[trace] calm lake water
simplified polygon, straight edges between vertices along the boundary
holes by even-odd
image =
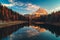
[[[2,38],[2,40],[60,40],[60,37],[56,37],[56,35],[49,31],[49,30],[45,30],[45,31],[44,30],[38,31],[37,29],[34,28],[32,28],[32,26],[24,26],[23,28],[18,29],[17,31],[14,32],[8,36],[4,38]],[[37,27],[36,27],[37,28]],[[43,31],[44,31],[44,32]]]

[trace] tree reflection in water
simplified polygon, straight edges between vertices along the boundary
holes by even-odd
[[[53,34],[49,31],[44,29],[43,27],[42,29],[37,26],[31,26],[27,27],[29,26],[24,26],[24,27],[20,29],[15,32],[14,32],[9,36],[6,38],[1,39],[4,40],[10,40],[8,39],[13,40],[57,40],[58,38]],[[40,31],[39,32],[39,30],[40,30]]]

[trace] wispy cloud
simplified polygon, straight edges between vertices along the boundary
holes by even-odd
[[[23,6],[25,4],[23,3],[19,1],[20,2],[15,2],[15,0],[9,0],[10,3],[11,1],[11,3],[19,6]]]
[[[58,7],[48,10],[47,8],[47,12],[50,13],[60,11],[60,7]]]
[[[13,0],[8,0],[9,2],[13,2]]]
[[[31,4],[32,3],[28,3],[26,9],[27,10],[35,10],[41,8],[39,6]]]
[[[10,7],[14,6],[16,4],[2,4],[3,6]]]
[[[14,4],[13,6],[18,10],[25,10],[26,13],[29,13],[27,12],[31,13],[35,11],[40,8],[39,6],[31,3],[25,3],[20,1],[14,0],[9,0],[10,4]],[[13,5],[9,6],[11,7]],[[19,9],[19,7],[20,7],[20,8]]]
[[[18,6],[26,6],[25,9],[26,10],[30,11],[31,10],[35,10],[41,7],[38,6],[30,3],[27,3],[27,4],[20,1],[13,0],[9,0],[9,2],[13,3]]]
[[[21,2],[17,3],[19,2],[15,2],[15,5],[22,6],[25,4]]]
[[[23,6],[25,4],[21,2],[14,2],[14,0],[7,0],[11,3],[9,4],[2,4],[3,6],[10,7],[17,5],[19,6]]]

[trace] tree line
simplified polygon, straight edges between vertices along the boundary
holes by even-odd
[[[60,22],[60,11],[56,11],[58,12],[53,12],[50,14],[46,15],[42,15],[36,19],[35,17],[34,21],[43,22]]]
[[[12,21],[21,20],[25,20],[25,17],[22,15],[14,11],[13,10],[1,5],[1,2],[0,5],[0,21]]]

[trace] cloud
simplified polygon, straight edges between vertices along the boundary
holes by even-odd
[[[3,6],[10,7],[14,6],[16,4],[2,4]]]
[[[10,7],[17,5],[19,6],[23,6],[25,4],[21,2],[14,2],[14,0],[7,0],[12,3],[8,4],[4,4],[2,3],[3,6]]]
[[[41,8],[39,6],[31,4],[32,3],[28,3],[26,9],[27,10],[35,10]]]
[[[17,3],[19,2],[15,2],[15,5],[22,6],[25,4],[21,2]]]
[[[14,2],[16,1],[14,0],[9,0],[10,3],[11,1],[11,3],[19,6],[23,6],[25,4],[19,1]]]
[[[16,4],[12,1],[14,0],[7,0],[12,3],[8,4],[4,4],[2,3],[3,6],[10,7],[14,6]]]
[[[36,5],[29,3],[24,3],[20,1],[13,0],[9,0],[9,2],[13,3],[18,6],[25,6],[25,8],[24,9],[29,11],[33,10],[32,11],[39,9],[40,7]]]
[[[50,13],[60,11],[60,7],[58,7],[48,10],[47,8],[47,12]]]
[[[13,0],[8,0],[9,2],[13,2]]]
[[[53,11],[55,12],[60,10],[60,7],[55,7],[57,8],[50,10]]]

